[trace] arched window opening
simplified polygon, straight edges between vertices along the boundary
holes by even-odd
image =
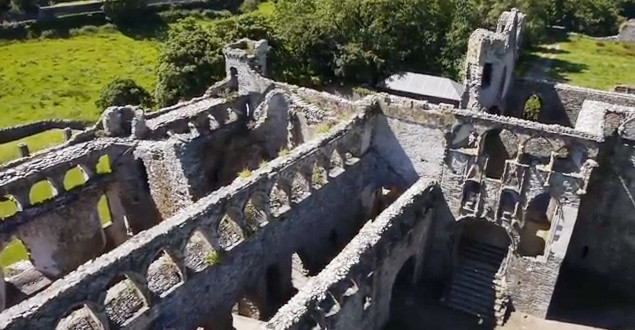
[[[107,196],[104,193],[99,199],[97,205],[97,211],[100,222],[104,228],[112,224],[112,218],[110,208],[108,202]]]
[[[107,154],[103,154],[105,155],[100,156],[96,165],[95,170],[97,174],[104,174],[111,173],[111,165],[109,157]]]
[[[64,317],[59,322],[55,329],[58,330],[89,329],[100,330],[105,330],[106,328],[101,321],[93,311],[93,310],[86,305],[82,305],[81,307],[74,309]]]
[[[525,102],[523,111],[522,118],[529,120],[536,121],[540,118],[540,114],[542,110],[542,102],[539,96],[533,93]]]
[[[17,238],[13,238],[6,244],[0,253],[0,267],[4,270],[15,263],[20,261],[27,260],[29,256],[28,251],[25,246],[21,240]],[[7,275],[5,271],[5,275]]]
[[[335,177],[339,175],[344,172],[344,161],[342,157],[337,150],[334,150],[331,155],[330,157],[329,166],[329,173],[328,173],[330,177]]]
[[[251,236],[259,230],[260,226],[267,222],[267,216],[265,212],[260,208],[256,204],[252,199],[249,199],[245,205],[243,209],[243,217],[246,231],[248,231],[247,236]]]
[[[147,282],[149,290],[158,295],[162,296],[181,283],[182,283],[182,276],[178,267],[174,261],[166,251],[162,251],[149,266],[147,272]]]
[[[478,205],[479,196],[480,192],[480,183],[472,180],[466,180],[463,189],[463,196],[462,207],[467,211],[475,211]]]
[[[286,191],[277,183],[276,183],[272,189],[269,197],[270,209],[273,216],[278,216],[284,213],[290,209],[290,199]]]
[[[53,186],[50,181],[46,180],[41,180],[33,185],[30,190],[29,194],[29,198],[31,205],[41,203],[45,201],[54,197],[57,193],[56,189]]]
[[[516,209],[520,198],[516,192],[511,190],[505,189],[501,194],[499,213],[499,217],[507,220],[511,220],[512,216],[516,213]]]
[[[481,87],[486,88],[490,86],[491,85],[493,68],[492,63],[485,63],[483,70],[481,83]]]
[[[0,196],[0,219],[8,218],[16,213],[21,210],[21,207],[17,201],[13,196],[9,195],[3,195],[5,196]]]
[[[208,267],[216,265],[220,263],[220,256],[216,250],[212,246],[206,236],[200,230],[195,230],[188,241],[185,250],[185,264],[187,268],[195,272],[200,272]]]
[[[310,186],[308,182],[304,176],[298,171],[294,175],[293,181],[291,189],[291,199],[292,203],[298,203],[305,199],[310,193]]]
[[[83,185],[88,180],[88,176],[86,172],[79,166],[75,166],[67,171],[63,179],[63,185],[65,190],[67,191],[79,186]]]
[[[126,276],[121,276],[119,280],[107,290],[104,302],[106,314],[111,322],[118,328],[122,326],[127,321],[131,319],[147,308],[148,304],[145,298],[134,282],[133,282]]]
[[[525,212],[525,220],[521,233],[519,249],[521,255],[533,257],[544,255],[547,243],[549,239],[551,225],[555,217],[560,204],[548,193],[542,193],[532,199],[529,203]]]
[[[303,260],[300,255],[301,251],[293,254],[291,258],[292,266],[292,284],[295,289],[299,290],[304,287],[304,286],[308,281],[310,277],[310,271],[306,268]]]
[[[242,230],[238,224],[229,217],[229,215],[225,215],[220,221],[218,226],[219,242],[220,246],[225,250],[229,250],[229,249],[243,241],[245,237]]]
[[[396,276],[392,286],[392,291],[390,303],[390,316],[387,324],[386,329],[399,329],[408,328],[403,324],[403,320],[412,309],[403,305],[403,301],[412,301],[413,289],[415,278],[415,265],[416,261],[414,256],[408,259],[402,266]]]
[[[326,184],[328,179],[327,172],[325,169],[317,164],[316,163],[313,167],[311,177],[311,184],[313,189],[316,190],[320,189],[322,187]]]
[[[488,178],[499,179],[501,178],[505,167],[505,161],[510,158],[510,156],[500,136],[501,130],[494,130],[487,133],[483,142],[483,153],[487,158],[487,163],[485,173]]]

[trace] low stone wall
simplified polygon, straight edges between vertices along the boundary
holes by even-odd
[[[198,131],[208,131],[216,129],[237,118],[235,112],[235,102],[231,102],[225,99],[211,98],[203,98],[194,102],[186,104],[181,104],[177,109],[173,109],[152,117],[146,120],[148,131],[143,137],[144,139],[157,140],[164,138],[169,134],[198,134]],[[234,114],[233,118],[229,115]]]
[[[69,128],[75,130],[84,130],[86,127],[86,123],[81,121],[61,120],[45,120],[27,124],[9,127],[0,129],[0,144],[20,139],[42,132],[53,129],[62,129]]]
[[[529,97],[535,94],[539,97],[542,105],[539,121],[548,124],[557,124],[569,127],[574,127],[579,113],[585,100],[590,100],[603,102],[625,106],[635,106],[635,95],[631,95],[577,87],[564,84],[555,84],[550,82],[525,79],[515,79],[512,88],[514,92],[510,93],[506,101],[505,115],[519,117],[521,118],[525,103]]]
[[[370,114],[361,114],[350,121],[341,125],[322,139],[305,144],[291,152],[290,156],[277,159],[252,174],[250,178],[237,180],[230,186],[223,188],[181,211],[174,217],[140,233],[113,251],[100,257],[96,261],[84,265],[35,297],[5,311],[0,318],[0,329],[41,328],[54,328],[60,317],[87,301],[101,314],[110,312],[104,301],[104,294],[123,273],[138,288],[146,302],[146,308],[137,311],[137,316],[126,320],[127,327],[142,328],[152,319],[157,319],[167,326],[182,325],[187,328],[195,325],[202,310],[209,306],[229,308],[227,297],[221,294],[223,285],[237,299],[243,288],[232,286],[226,287],[230,277],[250,275],[240,265],[240,261],[249,256],[253,262],[260,264],[262,260],[258,255],[263,237],[281,223],[289,225],[303,218],[307,210],[296,214],[297,220],[280,222],[282,218],[269,216],[284,213],[270,208],[266,197],[275,185],[284,191],[293,205],[305,203],[310,192],[297,187],[304,181],[312,192],[320,183],[311,179],[314,166],[324,168],[328,177],[324,187],[330,186],[332,181],[354,175],[349,180],[360,186],[352,191],[360,191],[375,178],[389,178],[385,169],[382,176],[377,174],[372,155],[369,161],[360,162],[360,157],[366,154],[369,143],[364,148],[359,136]],[[144,275],[157,254],[166,250],[178,266],[184,282],[171,295],[164,299],[153,293],[148,289]],[[211,267],[202,277],[186,271],[187,245],[188,239],[195,230],[202,231],[205,237],[210,237],[211,248],[224,257],[219,267]],[[223,218],[239,226],[239,243],[218,227]],[[350,199],[342,196],[337,198],[343,207],[350,207]],[[315,200],[308,209],[319,210],[324,200]],[[117,318],[110,313],[111,327],[117,327]],[[367,173],[367,179],[354,178],[361,173]],[[184,311],[182,306],[191,306],[191,314]],[[275,234],[272,241],[282,242],[281,237]],[[329,193],[337,195],[336,191],[348,191],[340,187]],[[314,235],[315,231],[302,229],[308,235]],[[334,163],[330,161],[336,153],[339,160]],[[206,294],[202,294],[202,287],[211,288]],[[279,247],[271,247],[271,253],[280,251]],[[353,172],[346,171],[342,168],[359,168]],[[200,303],[194,303],[192,297],[200,297]],[[323,226],[322,221],[314,221],[314,225]],[[325,219],[326,215],[320,214],[316,219]],[[246,205],[252,204],[256,211]],[[321,198],[330,196],[324,193]]]
[[[428,231],[433,215],[435,195],[433,191],[435,183],[426,179],[422,179],[416,183],[374,220],[366,224],[359,233],[333,261],[284,306],[278,312],[267,324],[267,329],[382,329],[389,317],[392,290],[397,274],[408,259],[414,256],[417,266],[421,263],[426,244]]]

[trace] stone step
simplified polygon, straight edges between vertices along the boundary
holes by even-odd
[[[464,244],[460,247],[459,252],[461,256],[467,256],[476,258],[479,260],[492,260],[499,263],[504,259],[506,255],[506,250],[504,253],[498,252],[493,252],[475,245]]]
[[[489,274],[493,277],[497,273],[499,269],[499,264],[493,264],[475,260],[473,259],[462,259],[460,262],[459,267],[462,269],[477,271],[484,274]]]
[[[487,319],[494,319],[495,315],[494,312],[493,305],[489,306],[485,306],[478,304],[471,300],[464,297],[450,296],[444,303],[449,307],[457,309],[465,312],[469,314],[481,317]]]
[[[450,294],[457,293],[467,294],[489,300],[494,300],[496,297],[496,288],[487,288],[482,286],[476,285],[470,282],[466,281],[454,281],[451,286],[450,290]]]
[[[453,281],[468,281],[474,284],[484,288],[492,288],[496,285],[494,277],[485,275],[485,274],[472,271],[462,270],[458,270],[453,276]]]
[[[483,250],[496,255],[506,255],[508,251],[508,249],[499,247],[485,243],[474,240],[468,238],[464,238],[461,242],[461,246],[469,246],[474,247],[479,249],[477,250]]]

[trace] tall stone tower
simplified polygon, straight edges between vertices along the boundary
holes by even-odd
[[[496,32],[478,28],[470,37],[467,51],[465,69],[465,93],[463,98],[462,107],[479,111],[486,111],[497,114],[502,114],[503,102],[508,91],[519,52],[525,16],[516,9],[503,13],[499,19]]]

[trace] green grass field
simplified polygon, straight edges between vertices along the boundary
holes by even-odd
[[[533,63],[541,63],[545,66],[550,66],[546,73],[548,79],[579,86],[604,90],[612,90],[616,84],[624,84],[635,85],[635,44],[600,41],[585,36],[574,34],[570,34],[556,43],[539,47],[524,57],[530,63],[523,63],[527,68]]]
[[[159,40],[136,40],[115,31],[101,32],[62,39],[51,39],[4,42],[0,41],[0,57],[2,61],[0,68],[0,128],[50,118],[98,120],[99,112],[94,103],[101,88],[115,77],[131,78],[149,91],[153,92],[159,44]],[[50,130],[16,141],[0,144],[0,164],[19,158],[17,144],[24,141],[32,153],[64,142],[62,130]],[[26,247],[15,238],[0,253],[0,268],[28,258]],[[53,196],[50,185],[45,182],[39,182],[33,186],[29,197],[32,203],[41,202]],[[64,180],[65,190],[84,183],[83,173],[78,169],[70,170]],[[98,204],[98,213],[103,226],[111,221],[106,199],[102,196]],[[11,201],[0,201],[0,221],[18,211],[15,204]],[[274,10],[273,3],[262,2],[257,10],[269,16]],[[96,166],[99,173],[110,172],[108,160],[104,159]],[[214,20],[200,20],[205,25],[212,25]]]
[[[0,43],[0,57],[2,61],[0,68],[0,128],[49,118],[80,119],[95,121],[100,113],[94,104],[101,88],[115,77],[131,78],[149,91],[153,91],[159,42],[154,40],[136,40],[128,37],[119,32],[112,31],[72,37],[65,39],[50,39],[4,42]]]
[[[0,253],[0,269],[19,261],[24,260],[28,257],[28,253],[22,242],[17,239],[13,239]],[[29,194],[29,199],[31,203],[40,203],[50,198],[54,195],[50,185],[45,181],[40,181],[33,185]],[[65,191],[68,190],[81,185],[85,182],[84,174],[78,167],[68,170],[63,181]],[[103,195],[99,200],[97,207],[98,215],[103,226],[111,222],[111,218],[106,198]],[[5,218],[15,214],[18,210],[15,203],[9,199],[5,201],[0,201],[0,221]],[[96,166],[97,173],[110,173],[110,168],[109,161],[107,156],[102,156]]]
[[[0,165],[15,159],[19,158],[18,145],[20,143],[26,143],[31,153],[63,143],[65,140],[62,130],[56,129],[51,130],[32,135],[28,137],[2,144],[0,144]]]

